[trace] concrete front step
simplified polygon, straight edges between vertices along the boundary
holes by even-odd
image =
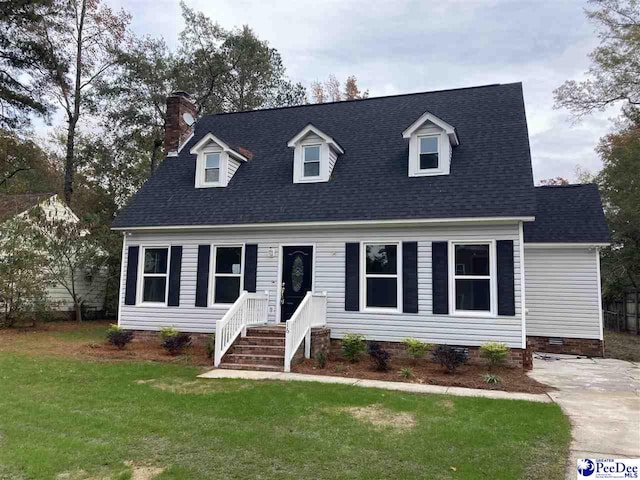
[[[245,345],[276,346],[280,346],[284,347],[285,343],[285,338],[283,337],[251,336],[247,335],[246,337],[239,337],[233,345]]]
[[[243,364],[237,363],[232,363],[222,362],[219,367],[220,369],[237,370],[267,371],[276,372],[282,372],[284,369],[283,365],[279,366],[269,365]]]
[[[285,346],[273,345],[234,344],[230,351],[230,354],[245,354],[258,356],[263,355],[273,355],[284,356],[285,350]]]
[[[279,366],[284,367],[284,355],[262,354],[258,355],[239,353],[231,353],[224,356],[225,363],[242,364],[265,365]]]

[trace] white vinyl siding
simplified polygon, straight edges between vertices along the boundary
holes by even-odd
[[[526,307],[528,312],[526,316],[526,335],[533,336],[582,338],[601,339],[599,302],[598,263],[598,254],[595,248],[580,247],[570,248],[530,248],[525,248]]]
[[[180,307],[143,308],[124,305],[124,288],[126,277],[127,248],[125,248],[125,265],[120,294],[121,311],[120,325],[131,329],[156,330],[163,326],[171,325],[181,330],[196,332],[214,332],[216,320],[221,319],[229,306],[195,307],[195,294],[198,244],[234,243],[258,244],[257,275],[257,292],[269,291],[269,322],[276,322],[278,286],[279,254],[281,244],[314,244],[315,265],[314,280],[315,290],[328,292],[328,324],[333,338],[340,338],[346,333],[362,333],[369,339],[383,341],[400,341],[410,335],[432,343],[477,346],[488,341],[506,342],[511,347],[522,348],[522,321],[520,311],[520,257],[518,224],[497,225],[441,226],[336,229],[338,228],[237,231],[149,233],[133,233],[126,237],[126,245],[183,245],[180,302]],[[514,247],[516,316],[445,316],[432,314],[431,241],[471,241],[489,239],[514,240]],[[388,312],[359,312],[345,311],[345,242],[370,242],[418,241],[418,297],[419,313],[411,314]]]
[[[228,158],[227,173],[227,184],[229,183],[240,165],[239,161],[233,158]]]

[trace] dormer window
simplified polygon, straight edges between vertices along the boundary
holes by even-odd
[[[204,183],[209,184],[214,184],[219,183],[220,175],[220,153],[209,153],[205,155],[204,178]]]
[[[294,183],[328,182],[330,178],[338,156],[344,152],[338,143],[331,137],[314,126],[309,124],[288,142],[287,146],[294,149],[293,168],[293,179]]]
[[[320,174],[320,145],[303,145],[303,177],[318,177]]]
[[[190,153],[197,155],[196,162],[195,187],[200,188],[226,187],[242,162],[249,160],[243,155],[216,136],[210,133],[202,138],[198,143],[191,148]]]
[[[438,156],[438,145],[439,141],[438,136],[419,136],[419,169],[424,170],[437,169],[439,165]]]
[[[459,145],[458,137],[453,126],[428,112],[426,112],[403,132],[403,138],[409,139],[408,175],[412,177],[446,175],[450,174],[450,166],[453,146]]]

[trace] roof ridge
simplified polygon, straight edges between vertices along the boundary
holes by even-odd
[[[593,182],[588,182],[590,183],[576,183],[560,185],[536,185],[535,188],[567,188],[580,187],[597,186],[597,184]]]
[[[497,83],[473,86],[415,92],[380,96],[336,101],[319,103],[311,103],[300,105],[296,105],[256,109],[237,112],[221,112],[213,114],[207,114],[202,117],[201,120],[206,117],[210,117],[231,115],[280,110],[307,107],[319,107],[329,105],[368,101],[373,100],[377,100],[418,95],[476,89],[495,87],[500,86],[521,85],[523,82],[511,82],[509,83]]]

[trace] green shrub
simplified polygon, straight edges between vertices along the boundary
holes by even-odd
[[[415,338],[407,338],[403,340],[408,356],[409,355],[413,360],[418,359],[423,357],[433,346],[430,344],[421,341]]]
[[[327,361],[327,357],[325,353],[326,352],[320,351],[316,353],[316,359],[319,366],[322,369],[326,368]]]
[[[361,354],[366,349],[365,336],[358,334],[345,334],[342,340],[342,350],[344,358],[352,362],[358,362]]]
[[[132,341],[133,337],[133,332],[125,330],[120,327],[116,325],[112,324],[107,331],[106,335],[107,339],[110,344],[115,346],[119,349],[123,349],[126,345]]]
[[[212,359],[214,358],[215,354],[215,334],[211,334],[205,346],[207,354],[207,358]]]
[[[487,374],[483,376],[484,381],[489,384],[496,384],[501,382],[501,380],[499,376],[490,374]]]
[[[162,327],[160,330],[159,335],[161,342],[162,342],[171,337],[176,336],[179,332],[175,328],[171,327]]]
[[[405,379],[409,379],[413,377],[413,371],[411,368],[405,367],[407,368],[402,368],[399,372],[400,375]]]
[[[507,357],[509,350],[508,346],[503,343],[489,342],[481,345],[480,350],[480,355],[488,361],[489,372],[497,365],[503,362]]]

